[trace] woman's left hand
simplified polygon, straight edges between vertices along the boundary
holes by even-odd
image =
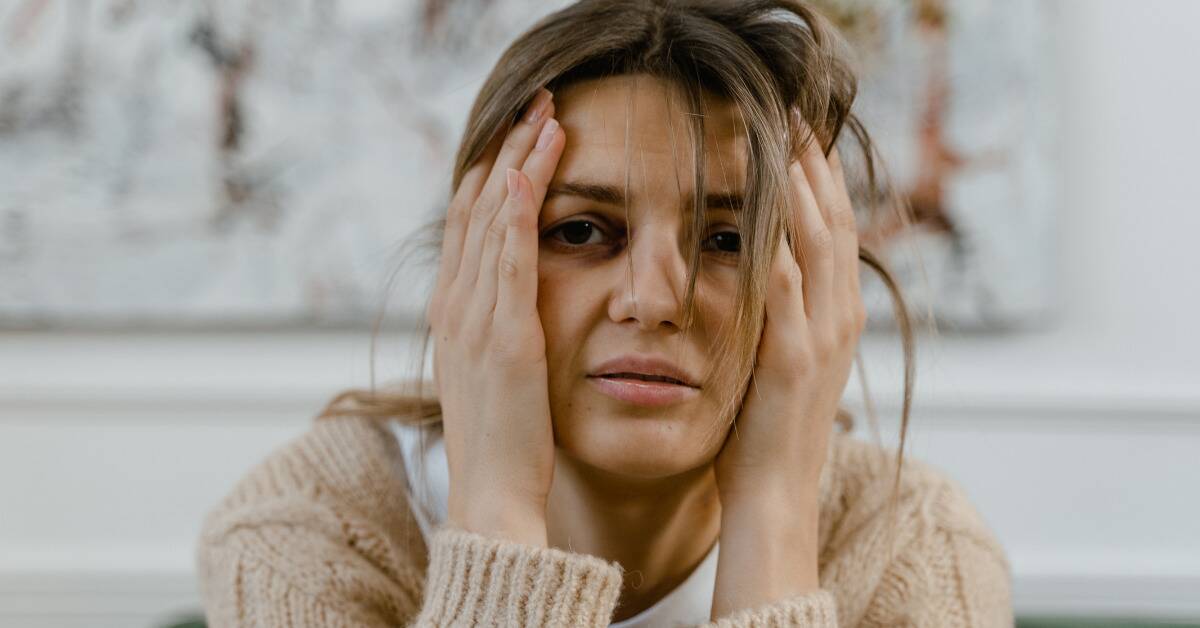
[[[723,496],[809,482],[814,490],[824,461],[833,423],[866,318],[859,283],[856,221],[836,147],[827,160],[815,139],[789,167],[796,210],[795,220],[801,234],[798,262],[783,236],[771,263],[765,307],[765,325],[758,348],[756,364],[737,419],[715,463],[718,485]]]
[[[771,265],[765,310],[765,325],[758,348],[756,364],[738,416],[714,464],[722,508],[721,551],[712,617],[817,588],[816,549],[818,510],[818,484],[836,414],[866,317],[859,287],[858,242],[855,217],[836,148],[827,160],[815,138],[789,167],[796,210],[795,219],[800,233],[799,262],[783,235]]]

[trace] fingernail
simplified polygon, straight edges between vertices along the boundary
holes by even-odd
[[[546,108],[552,97],[552,94],[544,88],[541,88],[530,105],[525,118],[526,122],[532,124],[538,122],[544,113]]]
[[[548,147],[558,127],[557,119],[550,118],[543,127],[536,143],[535,150],[543,150]]]
[[[508,194],[510,198],[518,198],[520,193],[520,184],[517,170],[512,168],[508,168],[506,173],[507,175],[507,182]]]

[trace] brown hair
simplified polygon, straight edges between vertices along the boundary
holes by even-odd
[[[793,243],[800,241],[793,211],[787,166],[809,141],[819,141],[826,156],[843,136],[856,147],[866,186],[853,186],[858,213],[898,212],[903,225],[910,225],[909,210],[888,180],[877,151],[863,125],[850,111],[858,83],[848,64],[845,45],[828,19],[798,0],[583,0],[544,17],[509,46],[485,81],[471,109],[454,165],[450,194],[497,133],[506,133],[541,86],[556,90],[577,81],[629,74],[647,74],[673,85],[689,112],[695,190],[705,190],[704,117],[702,94],[716,95],[735,104],[742,116],[748,142],[745,208],[738,214],[742,246],[738,264],[737,309],[728,332],[719,337],[715,355],[730,356],[708,375],[723,378],[721,390],[746,391],[763,325],[767,269],[782,230]],[[344,391],[331,400],[318,418],[349,415],[396,419],[406,423],[436,423],[441,419],[438,400],[424,395],[424,360],[430,337],[429,321],[420,321],[421,345],[416,379],[389,390],[377,389],[374,382],[374,340],[382,313],[372,334],[372,387]],[[895,482],[898,487],[911,403],[914,371],[913,326],[899,287],[880,257],[861,245],[857,257],[880,276],[892,298],[904,353],[904,393]],[[686,248],[690,256],[683,328],[694,315],[693,299],[704,219],[703,194],[697,193],[690,223],[685,225]],[[444,216],[418,232],[419,246],[440,249]],[[735,420],[741,394],[723,400],[713,434]],[[811,134],[795,128],[788,114],[794,110],[811,126]],[[843,431],[852,430],[853,418],[840,407],[836,416]],[[856,356],[860,377],[864,376],[860,354]]]

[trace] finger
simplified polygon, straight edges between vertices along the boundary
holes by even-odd
[[[483,249],[479,263],[479,270],[472,295],[474,320],[476,324],[485,325],[492,320],[497,301],[498,276],[501,254],[505,246],[510,217],[522,211],[522,206],[528,204],[528,191],[519,171],[510,167],[506,172],[506,189],[508,194],[497,217],[492,222],[485,235]]]
[[[851,208],[847,219],[849,223],[847,243],[841,260],[845,260],[848,278],[845,284],[850,291],[851,296],[858,295],[860,290],[858,257],[859,251],[859,243],[857,218],[853,210],[853,202],[849,194],[844,171],[838,150],[834,146],[828,159],[831,173],[836,186],[838,199],[847,207]],[[838,268],[836,260],[834,268]]]
[[[533,150],[525,161],[521,170],[528,178],[531,185],[531,192],[532,206],[535,210],[535,216],[539,214],[546,195],[549,183],[552,179],[560,159],[565,143],[565,134],[561,129],[556,119],[550,118],[543,127]]]
[[[857,269],[857,236],[854,212],[848,194],[844,192],[844,177],[841,188],[831,169],[830,164],[817,142],[812,142],[802,154],[801,161],[833,240],[833,273],[832,293],[839,299],[834,307],[840,310],[845,307]]]
[[[499,151],[503,137],[498,132],[479,158],[464,174],[448,206],[444,228],[437,277],[426,314],[427,321],[436,302],[454,280],[460,264],[461,253],[469,218],[470,209],[474,204]]]
[[[827,321],[833,298],[833,246],[832,235],[821,215],[819,207],[802,165],[798,162],[792,162],[789,167],[800,235],[799,261],[805,280],[805,302],[808,316],[815,320]]]
[[[511,202],[505,211],[507,218],[507,232],[497,269],[497,296],[492,325],[499,327],[510,324],[519,323],[532,314],[536,314],[538,241],[537,233],[538,209],[531,202],[531,187],[529,179],[522,174],[518,174],[518,183],[520,187],[518,202]]]
[[[464,245],[458,276],[466,280],[465,287],[473,285],[480,269],[478,264],[484,238],[507,195],[507,168],[520,169],[533,147],[541,128],[553,114],[554,108],[549,90],[542,89],[531,104],[522,120],[509,131],[501,147],[495,163],[472,209]],[[543,107],[541,114],[534,122],[529,118],[539,107]]]
[[[771,263],[768,282],[770,286],[767,294],[765,306],[767,319],[775,321],[784,329],[794,330],[798,334],[807,334],[808,328],[804,292],[804,284],[806,278],[799,264],[793,255],[786,239],[786,235],[781,233],[779,245]]]

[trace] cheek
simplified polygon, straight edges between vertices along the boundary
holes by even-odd
[[[722,329],[729,329],[735,318],[738,304],[736,299],[737,285],[736,270],[728,268],[704,268],[697,278],[695,301],[699,318],[698,323],[702,326],[704,337],[710,341],[716,340],[710,332]]]
[[[589,325],[594,324],[594,307],[598,298],[596,286],[601,285],[597,280],[590,281],[579,272],[555,267],[552,263],[539,267],[538,296],[538,311],[544,333],[548,371],[548,390],[552,414],[555,418],[556,431],[573,431],[560,421],[560,417],[571,415],[576,388],[584,374],[584,347]]]
[[[586,287],[588,283],[575,274],[557,272],[552,267],[539,271],[537,308],[545,336],[547,357],[552,370],[568,366],[583,338],[584,331],[582,327],[587,319],[585,310],[590,302]]]

